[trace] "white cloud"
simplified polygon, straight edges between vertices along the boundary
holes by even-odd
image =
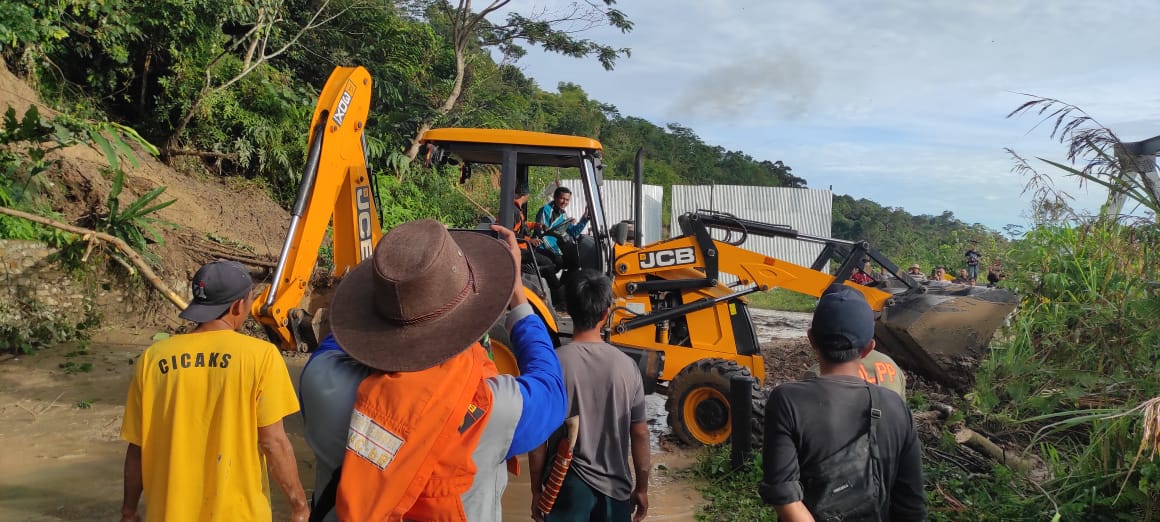
[[[1065,148],[1049,138],[1050,128],[1033,129],[1035,117],[1004,118],[1024,100],[1015,91],[1058,98],[1080,106],[1127,141],[1160,135],[1160,69],[1154,66],[1160,47],[1154,28],[1160,25],[1160,4],[1119,1],[1099,3],[1076,0],[939,2],[912,0],[869,3],[852,0],[822,2],[723,0],[623,0],[617,4],[637,24],[634,32],[596,31],[586,36],[634,50],[631,58],[621,61],[614,72],[604,72],[594,60],[577,60],[532,52],[523,62],[526,72],[550,88],[560,81],[577,82],[596,99],[616,105],[623,114],[644,117],[658,123],[676,120],[694,129],[706,141],[762,159],[782,159],[816,188],[833,184],[836,191],[927,214],[951,210],[961,217],[996,227],[1019,221],[1029,204],[1002,148],[1011,146],[1026,156],[1065,157]],[[1078,205],[1094,208],[1104,196],[1098,191],[1078,191],[1070,180],[1059,184],[1080,193]]]

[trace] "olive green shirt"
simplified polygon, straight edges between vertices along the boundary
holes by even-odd
[[[872,349],[861,361],[862,365],[859,374],[865,381],[879,385],[895,392],[905,401],[906,397],[906,378],[904,373],[890,356]],[[815,364],[804,374],[803,379],[819,375],[819,365]]]

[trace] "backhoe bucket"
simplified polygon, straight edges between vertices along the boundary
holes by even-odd
[[[936,283],[931,285],[924,285],[916,291],[896,294],[893,304],[884,309],[876,325],[876,336],[878,349],[890,355],[904,368],[958,391],[964,391],[973,386],[976,368],[985,355],[991,338],[1018,304],[1017,297],[1006,289]]]

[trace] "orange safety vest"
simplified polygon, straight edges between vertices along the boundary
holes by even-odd
[[[469,349],[437,366],[418,372],[381,373],[369,376],[359,385],[337,494],[336,509],[340,520],[365,521],[394,521],[411,520],[449,522],[467,520],[460,497],[472,486],[476,469],[472,456],[489,418],[493,397],[485,379],[498,373],[481,344],[476,343]]]

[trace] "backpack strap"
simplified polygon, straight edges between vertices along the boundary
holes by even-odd
[[[880,401],[878,386],[869,384],[866,386],[870,396],[869,429],[868,433],[869,439],[869,447],[871,458],[876,461],[880,459],[877,437],[878,424],[882,415],[882,411],[879,407],[879,399]]]

